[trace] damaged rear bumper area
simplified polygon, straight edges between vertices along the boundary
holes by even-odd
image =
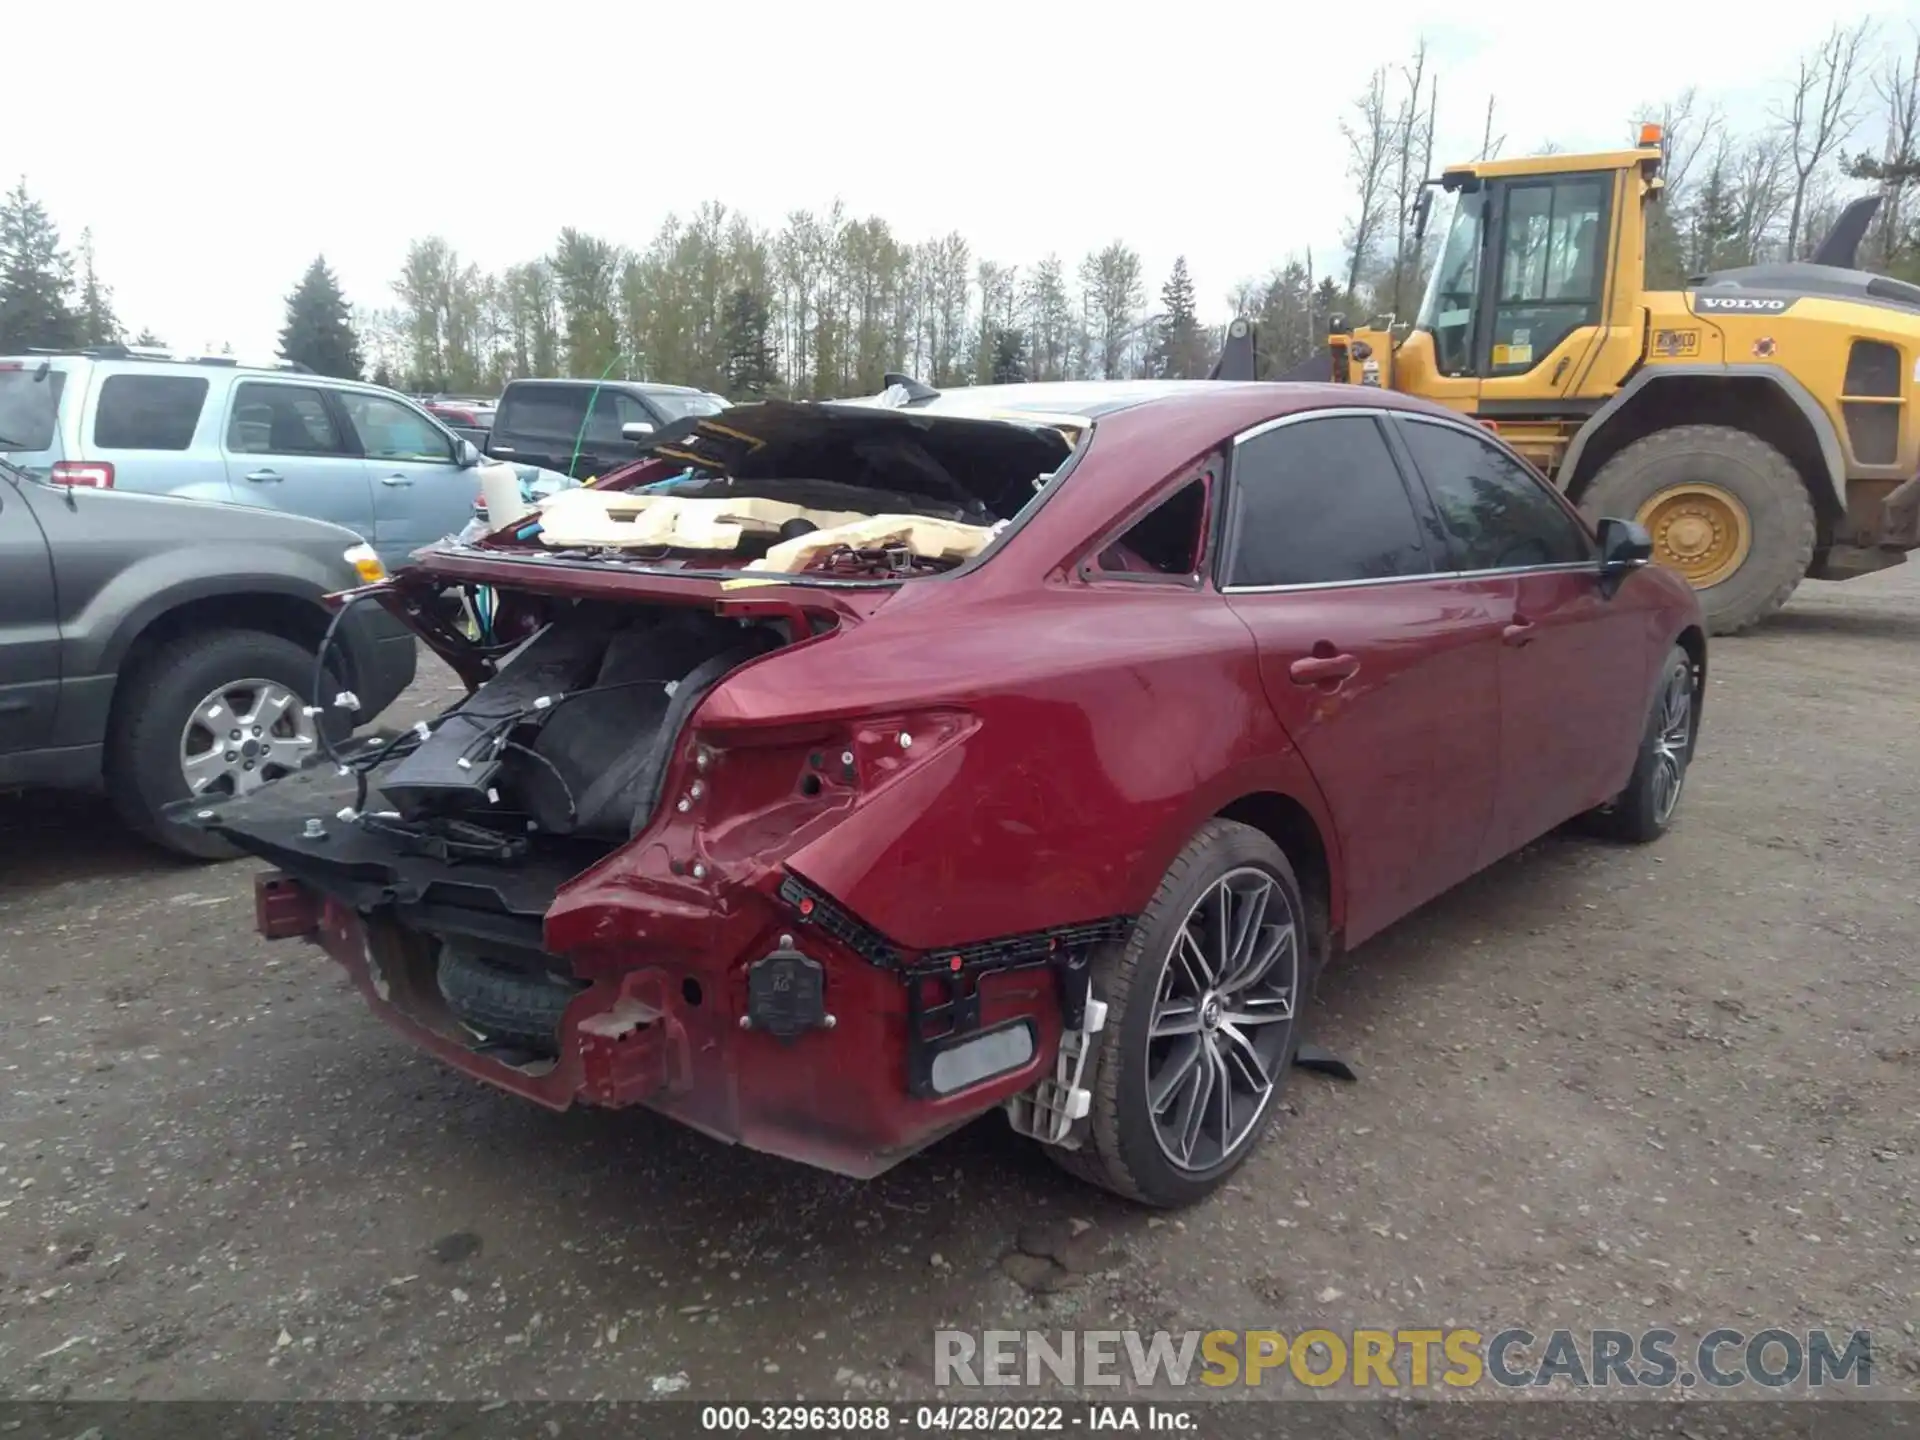
[[[644,1105],[718,1138],[852,1176],[870,1176],[1050,1076],[1063,1027],[1083,1011],[1088,948],[1126,935],[1125,922],[1098,922],[929,953],[909,951],[854,919],[786,862],[810,841],[874,808],[911,801],[895,781],[965,739],[963,719],[921,716],[912,748],[868,721],[837,733],[734,734],[699,723],[700,699],[730,671],[789,647],[830,642],[830,630],[796,614],[767,628],[664,605],[614,618],[560,604],[520,615],[529,637],[487,661],[488,680],[438,719],[191,815],[273,866],[256,881],[257,928],[268,938],[306,938],[341,963],[378,1016],[417,1045],[465,1073],[547,1107]]]

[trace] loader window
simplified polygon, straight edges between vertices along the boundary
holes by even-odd
[[[1446,232],[1443,252],[1431,272],[1415,326],[1434,335],[1437,369],[1444,375],[1469,375],[1473,369],[1472,320],[1478,297],[1482,222],[1486,192],[1461,193]]]
[[[1545,360],[1575,329],[1598,324],[1604,280],[1610,177],[1588,174],[1512,183],[1505,188],[1498,263],[1498,290],[1482,373],[1492,376],[1524,373]]]

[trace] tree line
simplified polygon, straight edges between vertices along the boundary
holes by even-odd
[[[488,272],[437,235],[409,243],[388,303],[352,309],[324,258],[316,259],[287,298],[281,353],[326,373],[361,375],[414,392],[491,393],[515,376],[631,376],[701,386],[738,398],[873,393],[891,371],[942,386],[1028,380],[1204,376],[1217,356],[1222,332],[1205,323],[1184,257],[1154,286],[1124,236],[1071,261],[1056,253],[1018,262],[979,255],[961,232],[919,239],[898,235],[883,217],[851,215],[841,204],[792,212],[775,228],[713,201],[667,221],[640,246],[563,227],[548,253]],[[1920,34],[1887,37],[1867,21],[1836,26],[1781,79],[1757,124],[1735,127],[1712,97],[1690,90],[1623,115],[1623,146],[1651,119],[1665,130],[1664,194],[1648,225],[1648,283],[1668,287],[1710,270],[1811,254],[1850,195],[1877,186],[1883,201],[1861,260],[1868,267],[1920,280]],[[1261,374],[1282,375],[1321,350],[1331,316],[1413,318],[1441,236],[1416,231],[1414,199],[1439,162],[1498,158],[1509,145],[1494,98],[1473,104],[1474,154],[1439,155],[1444,81],[1422,44],[1404,61],[1376,66],[1338,122],[1348,184],[1340,251],[1320,260],[1307,250],[1231,287],[1226,306],[1259,322]],[[0,352],[125,338],[84,230],[71,254],[23,181],[0,204]]]

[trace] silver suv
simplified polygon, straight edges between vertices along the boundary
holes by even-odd
[[[381,387],[315,375],[301,366],[250,367],[225,357],[180,358],[113,345],[81,351],[0,358],[0,455],[56,483],[265,506],[342,525],[366,539],[389,568],[404,563],[410,552],[461,530],[474,515],[480,453],[414,402]]]

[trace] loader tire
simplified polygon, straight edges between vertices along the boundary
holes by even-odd
[[[1610,516],[1638,520],[1652,532],[1655,561],[1686,576],[1695,586],[1711,635],[1731,635],[1749,629],[1781,607],[1808,572],[1816,540],[1815,514],[1807,488],[1798,470],[1778,449],[1746,431],[1723,426],[1691,425],[1662,430],[1632,443],[1607,462],[1580,497],[1580,509],[1592,520]]]

